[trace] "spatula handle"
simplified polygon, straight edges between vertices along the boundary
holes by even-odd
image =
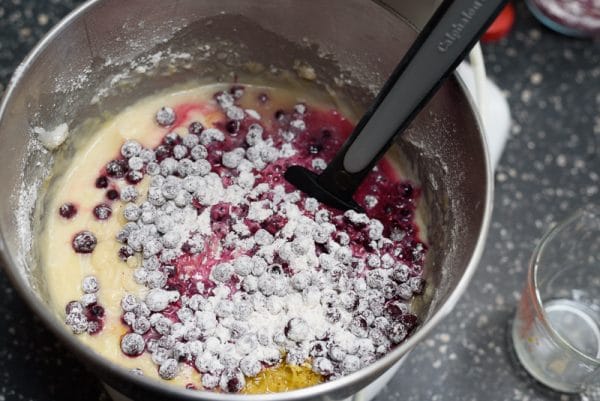
[[[445,0],[439,7],[386,83],[371,108],[359,122],[354,131],[325,171],[321,175],[320,182],[324,185],[336,182],[335,186],[349,193],[353,193],[362,180],[392,144],[395,137],[404,130],[437,90],[447,76],[455,69],[507,2],[507,0]]]

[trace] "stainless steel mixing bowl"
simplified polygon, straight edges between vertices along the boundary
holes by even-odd
[[[74,11],[46,36],[16,71],[0,108],[0,184],[6,192],[0,201],[0,234],[4,269],[23,298],[53,333],[104,381],[133,399],[169,400],[266,400],[345,399],[376,379],[423,339],[454,306],[472,275],[481,253],[491,214],[492,181],[482,129],[460,82],[454,77],[445,84],[396,147],[423,188],[423,202],[430,246],[426,268],[429,291],[420,301],[424,322],[406,342],[372,365],[339,380],[288,393],[251,396],[189,391],[135,375],[101,358],[66,330],[57,313],[49,310],[41,267],[36,262],[34,240],[36,218],[33,213],[37,195],[55,156],[39,146],[32,131],[35,126],[50,128],[64,122],[71,128],[71,137],[62,148],[66,153],[74,136],[84,135],[83,121],[117,111],[139,98],[176,84],[207,77],[229,81],[238,76],[251,81],[257,76],[270,75],[273,80],[285,82],[289,70],[302,77],[307,86],[329,87],[359,112],[365,108],[416,35],[410,21],[423,21],[431,11],[425,2],[394,0],[387,2],[361,0],[161,0],[95,0]]]

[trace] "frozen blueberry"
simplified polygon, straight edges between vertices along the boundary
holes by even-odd
[[[162,243],[157,239],[148,239],[143,245],[143,254],[144,258],[147,258],[156,255],[162,251],[163,247]]]
[[[150,330],[151,326],[149,321],[148,318],[142,316],[142,317],[137,318],[133,323],[132,328],[135,333],[142,335],[146,333]]]
[[[395,281],[399,283],[403,283],[407,281],[409,276],[410,270],[408,266],[404,264],[400,263],[393,267],[393,272],[392,270],[391,278]]]
[[[368,333],[368,328],[369,330],[368,324],[365,318],[361,316],[358,316],[353,319],[349,326],[349,331],[356,336],[360,338],[364,338],[367,337]]]
[[[200,122],[196,121],[194,122],[192,122],[188,127],[188,132],[191,134],[196,135],[200,135],[204,129],[204,127]]]
[[[86,293],[80,298],[81,304],[85,307],[87,307],[97,303],[97,295],[94,293]]]
[[[134,333],[128,333],[122,337],[121,342],[121,349],[123,353],[129,356],[138,356],[142,354],[145,347],[145,343],[143,338],[140,334]]]
[[[144,149],[140,151],[139,156],[143,161],[143,162],[147,164],[155,161],[156,157],[154,151],[153,151],[149,149]]]
[[[403,283],[397,286],[397,295],[402,299],[406,300],[410,300],[413,296],[413,292],[409,284],[407,283]]]
[[[218,374],[204,373],[201,377],[201,381],[202,385],[204,388],[209,390],[213,389],[219,385],[220,377]]]
[[[258,289],[263,295],[268,296],[272,295],[274,293],[275,289],[275,278],[268,274],[264,274],[258,278]]]
[[[334,372],[334,367],[332,362],[328,359],[324,357],[317,357],[313,362],[312,367],[313,371],[317,373],[326,377],[332,375]]]
[[[321,357],[323,357],[327,355],[327,346],[325,342],[323,341],[315,341],[312,345],[309,352],[309,355],[314,358]]]
[[[325,311],[325,318],[328,322],[333,324],[339,322],[341,319],[341,312],[339,308],[333,307],[328,307]]]
[[[408,284],[413,293],[418,295],[423,293],[425,282],[422,278],[418,277],[411,277],[413,278],[409,279]]]
[[[360,369],[361,362],[359,358],[355,355],[347,355],[342,362],[342,368],[343,374],[350,374]]]
[[[172,302],[176,302],[179,298],[179,293],[156,288],[149,291],[145,298],[145,301],[149,309],[154,312],[159,312],[167,308],[168,305]]]
[[[211,274],[211,278],[215,281],[221,282],[225,282],[229,281],[234,273],[234,268],[232,264],[228,263],[219,263],[212,268]]]
[[[178,166],[178,162],[175,158],[168,157],[163,160],[160,163],[161,175],[165,177],[172,175],[176,172]]]
[[[136,296],[132,294],[127,294],[122,298],[121,303],[121,307],[123,311],[128,312],[132,311],[137,307],[139,302]]]
[[[254,276],[248,276],[243,279],[242,284],[242,286],[241,284],[243,290],[248,293],[251,294],[257,291],[258,289],[258,279]]]
[[[166,127],[171,125],[175,122],[176,118],[176,114],[174,110],[172,108],[168,107],[163,107],[157,111],[155,118],[157,123],[162,126]]]
[[[129,203],[124,207],[123,212],[123,217],[128,221],[133,222],[137,221],[140,217],[142,213],[141,209],[135,204],[133,203]]]
[[[132,202],[136,200],[139,194],[138,193],[137,189],[133,186],[129,185],[130,186],[125,186],[121,191],[121,200],[122,200],[126,202]]]
[[[353,291],[352,292],[351,290],[346,292],[340,293],[339,298],[339,302],[346,310],[351,311],[355,310],[358,305],[358,298],[357,294]]]
[[[179,160],[183,159],[187,156],[188,152],[188,148],[186,146],[182,145],[175,145],[173,149],[173,155],[175,159]]]
[[[253,377],[257,375],[261,372],[262,366],[259,360],[255,356],[249,355],[241,359],[240,364],[240,368],[243,374],[248,377]]]
[[[377,289],[378,289],[382,288],[385,282],[385,275],[381,269],[375,269],[367,272],[366,281],[367,285],[372,288]]]
[[[112,211],[112,210],[110,206],[106,204],[103,203],[98,205],[93,209],[93,213],[95,217],[99,220],[106,220],[111,217]]]
[[[192,169],[191,175],[200,176],[204,177],[205,176],[211,171],[212,167],[209,161],[208,160],[200,159],[202,160],[197,160],[193,165],[193,171]]]
[[[168,278],[166,274],[158,270],[149,271],[146,275],[145,283],[147,287],[151,289],[158,288],[163,288],[167,284]]]
[[[151,176],[157,176],[159,173],[160,175],[160,166],[159,164],[154,162],[151,162],[147,164],[146,169],[146,173]]]
[[[77,211],[77,209],[75,205],[71,203],[66,203],[62,205],[61,205],[59,209],[59,215],[62,217],[69,219],[76,215]]]
[[[263,127],[256,123],[254,123],[249,126],[246,138],[246,141],[250,146],[254,146],[258,144],[263,141],[262,135],[264,130]]]
[[[240,163],[244,157],[245,151],[241,148],[237,148],[231,151],[223,153],[222,158],[222,163],[225,167],[232,168],[237,168]]]
[[[126,160],[112,160],[106,164],[106,171],[108,176],[115,178],[123,178],[126,173],[128,168]]]
[[[243,277],[248,276],[251,272],[253,266],[253,262],[251,258],[252,257],[246,256],[245,255],[238,258],[233,262],[234,270],[236,274]]]
[[[134,140],[128,140],[122,145],[121,150],[121,155],[126,158],[130,158],[138,155],[142,149],[142,147],[139,142],[138,142]]]
[[[307,322],[303,318],[299,317],[296,317],[289,320],[285,327],[284,332],[287,338],[293,341],[301,341],[305,340],[308,336],[310,332],[310,328]]]
[[[198,144],[191,149],[190,154],[193,160],[200,160],[204,159],[208,156],[208,152],[205,146]]]
[[[135,156],[131,157],[128,161],[128,165],[129,169],[136,171],[141,171],[144,166],[144,161],[141,157]]]
[[[74,334],[81,334],[86,333],[89,327],[89,323],[85,315],[81,313],[71,313],[66,316],[65,322],[71,329]]]
[[[82,288],[83,292],[89,294],[98,292],[99,288],[99,284],[97,278],[94,276],[89,276],[83,277],[82,284]]]
[[[76,253],[91,253],[95,248],[97,244],[97,240],[94,234],[89,231],[81,231],[74,236],[72,242],[72,246]]]
[[[170,358],[165,361],[160,365],[158,373],[161,378],[165,380],[170,380],[174,379],[177,375],[179,370],[178,363],[175,359]]]
[[[180,177],[186,177],[190,175],[193,175],[194,171],[195,164],[189,159],[184,159],[179,161],[177,168],[177,172]]]
[[[166,233],[165,233],[161,239],[164,248],[176,248],[181,238],[180,234],[178,232],[174,231],[170,231]]]
[[[130,170],[126,175],[126,181],[130,184],[136,184],[140,182],[143,178],[143,173],[139,171],[134,170]]]
[[[72,314],[82,314],[84,310],[84,308],[82,304],[78,301],[71,301],[66,305],[65,310],[65,311],[67,315]]]
[[[408,333],[406,327],[401,323],[396,323],[392,325],[388,329],[387,333],[389,340],[394,344],[398,344],[403,341],[406,337]]]
[[[245,379],[243,373],[238,369],[226,369],[221,375],[219,384],[221,389],[226,392],[231,393],[235,393],[240,391],[244,388],[245,384]]]
[[[309,273],[305,271],[301,271],[301,272],[295,274],[291,279],[291,284],[293,288],[299,291],[301,291],[308,287],[310,284],[311,278]]]
[[[286,355],[286,363],[289,365],[297,365],[297,366],[301,365],[308,359],[309,355],[307,350],[303,348],[293,348],[289,349]]]

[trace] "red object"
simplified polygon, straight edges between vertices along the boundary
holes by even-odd
[[[482,42],[489,42],[496,41],[504,37],[508,34],[512,27],[514,23],[515,19],[515,9],[513,4],[509,3],[501,12],[486,32],[482,37]]]

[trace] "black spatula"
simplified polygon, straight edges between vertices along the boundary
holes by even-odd
[[[446,77],[455,69],[505,5],[508,0],[444,0],[385,84],[368,112],[363,116],[350,136],[324,171],[319,175],[299,166],[290,166],[285,173],[285,178],[296,187],[311,196],[332,207],[344,210],[351,209],[362,211],[360,206],[353,200],[353,195],[365,177],[389,148],[438,89]]]

